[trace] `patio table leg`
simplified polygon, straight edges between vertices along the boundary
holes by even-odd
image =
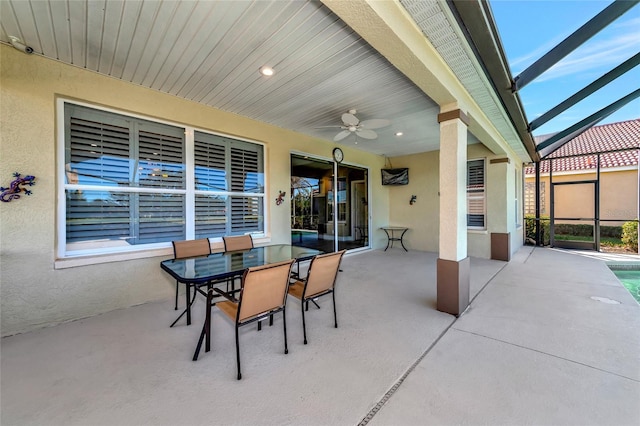
[[[388,240],[387,245],[384,251],[386,251],[389,247],[393,248],[393,241],[399,241],[403,249],[408,252],[407,248],[403,245],[403,238],[408,229],[409,228],[386,228],[382,227],[383,230],[387,236]],[[394,233],[397,231],[402,231],[399,237]]]
[[[205,335],[206,330],[206,325],[205,323],[201,332],[193,357],[192,361],[197,361],[198,359],[199,354]]]
[[[386,234],[388,239],[386,247],[384,251],[387,251],[392,240],[392,238],[389,234],[389,232],[385,229],[383,229]]]
[[[187,325],[191,324],[191,299],[190,295],[191,289],[191,285],[187,283],[186,286],[185,296],[187,321]]]

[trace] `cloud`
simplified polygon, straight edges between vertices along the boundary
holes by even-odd
[[[635,53],[640,42],[640,36],[635,32],[620,35],[616,37],[592,43],[585,44],[552,67],[539,77],[535,82],[541,82],[559,78],[569,75],[582,74],[599,70],[604,70],[609,71],[631,57]]]
[[[558,36],[524,55],[518,57],[510,61],[510,65],[513,75],[516,75],[520,73],[549,51],[567,37],[564,36]]]
[[[640,26],[640,16],[624,21],[617,21],[611,24],[612,28],[617,29],[622,29],[631,28],[632,31],[637,32],[637,28],[639,28]]]
[[[538,81],[547,80],[571,74],[577,70],[581,72],[596,68],[607,68],[611,69],[630,57],[637,52],[640,44],[640,32],[636,29],[640,28],[640,15],[617,20],[610,24],[603,32],[609,34],[608,39],[603,39],[602,33],[595,36],[559,62],[538,79]],[[509,63],[514,76],[519,74],[555,47],[569,36],[571,32],[563,32],[558,34],[551,40],[519,57],[513,59]],[[587,66],[583,69],[579,67]]]

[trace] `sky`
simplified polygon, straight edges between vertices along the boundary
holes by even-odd
[[[640,51],[640,4],[637,4],[555,65],[519,91],[527,119],[530,122]],[[490,4],[513,77],[516,76],[609,5],[612,1],[586,0],[490,0]],[[537,136],[561,131],[634,91],[640,87],[640,69],[639,65],[532,132]],[[640,97],[636,99],[597,124],[603,124],[640,118]]]

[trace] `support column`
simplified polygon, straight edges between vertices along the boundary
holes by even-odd
[[[507,157],[501,158],[494,158],[489,161],[486,174],[487,180],[487,216],[492,218],[487,228],[490,232],[490,245],[491,259],[495,260],[510,261],[511,251],[510,245],[511,237],[509,230],[511,224],[515,224],[516,220],[516,210],[513,205],[515,192],[517,189],[517,185],[515,181],[515,170],[510,166],[511,160]]]
[[[440,126],[439,190],[440,200],[439,255],[437,262],[437,310],[459,316],[466,309],[469,303],[469,283],[470,279],[469,270],[470,263],[467,254],[467,206],[466,202],[467,140],[467,128],[469,121],[465,113],[459,110],[444,112],[438,115]]]

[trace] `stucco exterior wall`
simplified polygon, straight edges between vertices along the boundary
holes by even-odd
[[[517,185],[516,179],[521,179],[522,173],[522,165],[516,158],[505,155],[496,155],[481,144],[469,145],[468,154],[468,159],[486,158],[486,231],[470,230],[468,234],[469,255],[478,257],[491,258],[491,233],[510,233],[510,250],[512,255],[522,246],[524,239],[523,232],[522,185]],[[500,160],[500,162],[491,163],[491,160]]]
[[[389,210],[390,225],[405,226],[410,228],[405,237],[405,245],[410,249],[439,252],[439,150],[410,156],[394,157],[392,163],[393,167],[409,167],[409,185],[387,187],[389,192]],[[486,158],[486,230],[469,230],[467,234],[468,256],[487,258],[491,257],[491,232],[504,233],[509,232],[511,240],[510,247],[512,255],[523,244],[522,213],[522,185],[516,186],[515,178],[522,176],[522,165],[511,159],[506,163],[489,164],[491,159],[507,157],[494,154],[482,144],[473,144],[468,146],[467,155],[468,160]],[[417,195],[417,202],[412,205],[408,204],[412,195]],[[517,212],[515,192],[517,187],[519,192]],[[383,233],[383,231],[374,229],[374,232]]]
[[[600,180],[600,213],[601,219],[633,219],[638,217],[638,169],[623,168],[619,169],[601,169]],[[594,211],[594,184],[577,184],[575,185],[561,185],[556,187],[556,217],[593,217]],[[591,180],[596,180],[596,172],[590,173],[553,174],[553,183]],[[540,182],[544,182],[544,215],[550,215],[551,188],[548,174],[541,176]],[[623,222],[602,222],[601,225],[619,225]],[[528,175],[525,182],[535,182],[534,176]]]
[[[409,184],[404,186],[391,186],[385,187],[389,194],[389,209],[390,225],[410,227],[404,238],[404,242],[408,249],[437,252],[439,248],[439,201],[438,197],[439,185],[439,150],[415,155],[392,158],[392,167],[409,167]],[[412,195],[416,195],[416,201],[413,205],[409,204]],[[374,229],[375,233],[384,235],[384,231]]]
[[[37,181],[32,195],[9,203],[1,203],[0,217],[1,319],[3,336],[24,332],[44,326],[89,316],[154,300],[172,298],[175,282],[159,268],[160,261],[173,256],[170,247],[163,251],[151,253],[151,257],[59,269],[55,269],[56,255],[56,98],[64,97],[142,115],[259,141],[265,143],[268,232],[271,243],[290,243],[290,198],[278,207],[274,202],[279,190],[290,188],[290,152],[303,152],[330,159],[333,144],[174,97],[34,55],[25,55],[10,47],[0,44],[0,123],[1,133],[0,156],[0,178],[7,186],[13,172],[36,175]],[[343,146],[346,162],[369,168],[372,194],[369,202],[373,230],[389,222],[388,190],[380,185],[380,169],[385,165],[382,157]],[[383,247],[386,242],[384,235],[374,234],[371,240],[374,247]]]

